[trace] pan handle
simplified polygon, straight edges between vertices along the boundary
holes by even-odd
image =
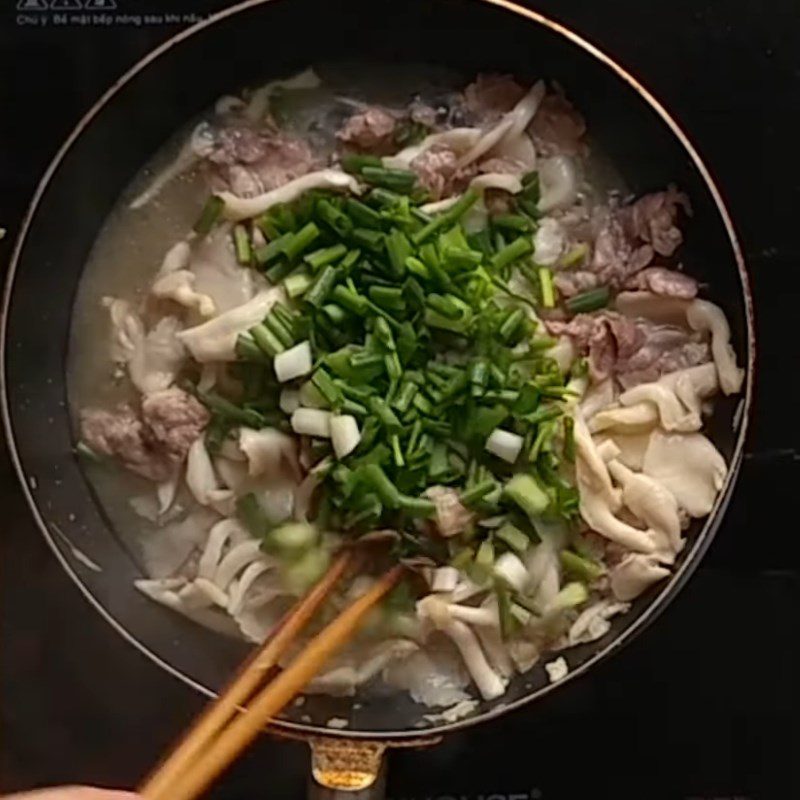
[[[309,743],[311,748],[311,775],[308,794],[309,800],[382,800],[385,796],[386,773],[385,756],[386,745],[380,742],[327,738],[312,738]]]

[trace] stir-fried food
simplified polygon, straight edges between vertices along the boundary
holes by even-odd
[[[380,560],[406,563],[406,577],[359,640],[310,686],[311,691],[350,695],[375,678],[409,690],[418,702],[470,711],[470,683],[485,700],[502,696],[512,676],[544,662],[551,680],[565,675],[569,661],[551,654],[601,637],[640,594],[669,576],[685,543],[689,520],[709,515],[726,478],[726,462],[702,431],[716,393],[737,394],[743,383],[723,310],[699,296],[699,284],[680,267],[682,228],[692,212],[688,197],[673,187],[632,199],[588,180],[592,156],[583,119],[562,93],[537,82],[528,87],[507,76],[483,75],[445,101],[415,96],[404,107],[373,105],[337,96],[339,130],[323,142],[314,133],[330,115],[329,102],[303,136],[285,120],[292,94],[318,90],[312,71],[237,98],[226,98],[125,213],[140,214],[171,184],[191,176],[207,194],[194,224],[141,279],[145,297],[107,298],[117,382],[130,390],[121,405],[80,408],[80,449],[152,482],[151,499],[135,498],[169,552],[137,585],[152,598],[205,624],[260,642],[290,603],[324,573],[336,549],[359,542]],[[358,595],[373,581],[368,571],[347,590]]]

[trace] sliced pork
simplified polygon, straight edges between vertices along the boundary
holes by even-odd
[[[664,374],[688,367],[705,363],[711,358],[708,345],[684,329],[667,325],[658,325],[644,319],[635,319],[612,312],[605,311],[593,315],[579,314],[569,321],[548,320],[545,324],[552,335],[570,337],[580,353],[588,357],[591,374],[594,380],[600,381],[613,376],[626,388],[642,382],[652,381]]]
[[[214,144],[206,160],[210,170],[212,185],[218,189],[228,189],[239,196],[250,197],[276,188],[311,171],[316,162],[309,145],[301,139],[269,128],[260,129],[239,125],[221,128],[214,133]]]
[[[360,152],[378,154],[387,154],[396,150],[395,135],[397,127],[397,119],[395,115],[377,106],[371,106],[352,115],[337,133],[337,139],[349,148]]]
[[[173,477],[177,467],[184,459],[191,445],[209,422],[209,413],[197,400],[180,389],[172,388],[148,396],[143,399],[140,413],[129,403],[120,404],[113,410],[90,408],[82,410],[80,418],[82,440],[97,454],[118,459],[125,468],[149,480],[160,482]]]

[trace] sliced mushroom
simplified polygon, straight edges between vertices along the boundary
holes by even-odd
[[[727,395],[734,394],[740,391],[744,378],[744,369],[737,367],[735,351],[730,343],[730,328],[726,317],[721,308],[706,300],[694,299],[687,311],[687,321],[693,330],[709,332],[712,340],[711,345],[712,353],[719,377],[719,382],[723,392]]]
[[[727,468],[724,458],[704,435],[698,433],[684,434],[669,434],[658,431],[653,434],[644,457],[643,472],[656,480],[674,495],[680,507],[693,517],[702,517],[710,513],[717,495],[723,487],[727,473]]]

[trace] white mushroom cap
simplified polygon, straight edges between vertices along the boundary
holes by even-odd
[[[728,395],[740,392],[744,377],[744,370],[737,366],[735,353],[730,343],[730,328],[726,317],[721,308],[706,300],[695,299],[690,305],[687,311],[687,320],[691,328],[698,331],[706,331],[710,333],[712,341],[711,345],[712,353],[719,377],[719,382],[723,392]]]
[[[621,562],[609,571],[609,578],[612,591],[617,599],[624,601],[630,601],[637,597],[651,585],[661,580],[670,574],[668,570],[651,557],[636,553],[630,553]]]
[[[717,495],[722,488],[727,474],[727,467],[724,459],[711,442],[702,434],[666,434],[656,430],[652,436],[644,457],[643,472],[657,481],[674,495],[680,507],[693,517],[704,517],[710,512]]]

